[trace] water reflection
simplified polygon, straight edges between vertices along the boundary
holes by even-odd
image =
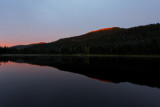
[[[0,61],[5,63],[9,61],[11,61],[19,63],[28,63],[33,65],[37,65],[41,67],[45,66],[49,66],[54,67],[60,70],[72,72],[82,74],[95,79],[102,81],[111,81],[115,83],[125,82],[129,82],[141,85],[145,85],[147,86],[160,88],[160,80],[158,75],[160,71],[160,58],[147,58],[123,57],[19,57],[15,58],[11,57],[1,57]]]
[[[91,57],[86,59],[81,57],[29,57],[13,58],[5,57],[1,58],[1,62],[3,62],[0,67],[0,106],[3,107],[140,107],[160,107],[160,92],[159,88],[149,88],[152,87],[159,87],[158,82],[159,81],[155,74],[157,74],[159,70],[159,59],[144,59],[106,58],[93,58]],[[154,67],[157,67],[157,69],[153,71],[149,71]],[[140,84],[145,85],[147,86],[139,86]],[[120,78],[116,78],[118,74]],[[135,83],[139,85],[131,84]]]

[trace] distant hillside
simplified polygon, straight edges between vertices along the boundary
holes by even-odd
[[[13,46],[12,48],[18,49],[19,50],[33,46],[39,44],[45,44],[45,42],[42,42],[38,43],[34,43],[27,45],[21,45]]]
[[[34,45],[23,49],[22,51],[21,49],[21,53],[33,53],[38,54],[36,53],[59,54],[160,54],[160,24],[151,24],[149,25],[136,27],[130,28],[124,29],[126,28],[120,28],[116,27],[112,28],[107,28],[94,31],[88,33],[83,35],[67,38],[61,39],[55,42],[43,44]]]

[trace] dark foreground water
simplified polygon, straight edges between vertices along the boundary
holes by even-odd
[[[160,107],[160,96],[159,79],[155,76],[159,69],[158,67],[160,63],[156,60],[150,59],[145,60],[145,61],[141,59],[136,62],[132,59],[116,59],[117,63],[115,60],[107,59],[106,58],[107,62],[101,59],[97,59],[96,60],[86,58],[82,60],[77,60],[71,59],[65,58],[62,60],[58,58],[54,59],[54,58],[37,58],[10,59],[10,62],[6,57],[4,61],[1,60],[0,71],[0,107]],[[149,69],[155,71],[155,75],[150,75],[149,79],[148,74],[150,73]],[[138,68],[143,73],[139,73],[140,71],[137,71]],[[135,76],[132,79],[131,75]],[[110,63],[112,65],[106,65]],[[108,68],[112,66],[114,68]],[[153,68],[157,67],[155,70]],[[123,75],[126,73],[128,75]],[[117,70],[119,71],[115,71],[112,70]],[[113,74],[109,72],[113,72]],[[79,73],[72,73],[77,72]],[[84,62],[85,63],[79,63]],[[135,74],[134,71],[135,68]]]

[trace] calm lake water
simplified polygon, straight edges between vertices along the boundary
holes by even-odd
[[[32,59],[26,62],[23,60],[17,59],[19,60],[1,62],[0,69],[0,107],[160,107],[160,94],[159,81],[155,82],[149,79],[151,83],[138,81],[132,81],[131,80],[125,81],[117,81],[117,79],[113,80],[109,79],[109,80],[93,76],[89,76],[76,73],[70,71],[71,67],[65,64],[62,64],[63,70],[58,67],[49,66],[48,64],[38,64],[39,62]],[[84,67],[76,69],[83,70],[84,73],[86,68],[87,71],[89,67],[92,69],[89,65],[90,59],[85,59],[84,61],[88,67],[88,68]],[[54,62],[53,59],[50,63]],[[102,60],[98,60],[99,63]],[[120,67],[116,68],[120,70]],[[134,77],[135,80],[138,78]],[[42,59],[41,61],[45,63]],[[38,63],[33,63],[34,61]],[[32,60],[32,62],[29,63]],[[148,61],[151,62],[151,60]],[[115,75],[118,76],[120,75]],[[116,78],[118,77],[113,77]]]

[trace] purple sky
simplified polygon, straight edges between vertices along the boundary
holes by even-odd
[[[2,46],[6,45],[9,46],[11,45],[26,44],[42,42],[51,42],[63,38],[67,37],[80,35],[91,31],[103,28],[114,27],[131,27],[141,25],[143,25],[160,22],[160,0],[0,0],[0,45]]]

